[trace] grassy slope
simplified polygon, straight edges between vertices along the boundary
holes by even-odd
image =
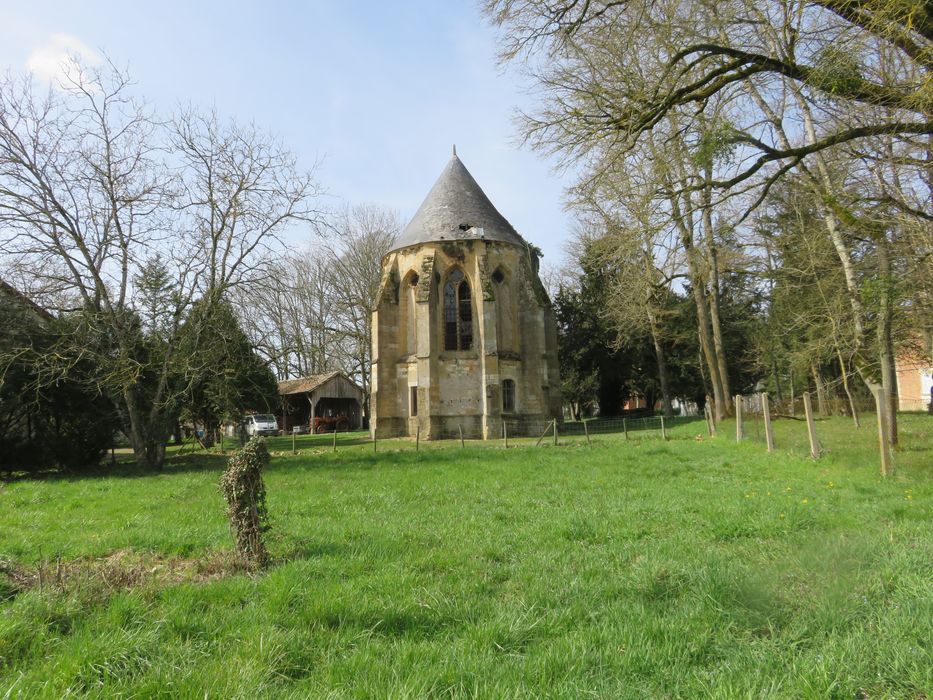
[[[481,696],[758,697],[924,697],[933,693],[933,419],[914,415],[903,420],[904,447],[894,479],[880,480],[868,429],[856,436],[841,418],[819,424],[832,453],[817,464],[805,458],[800,424],[778,423],[778,442],[793,449],[768,456],[756,441],[737,445],[724,432],[715,441],[690,439],[700,426],[678,426],[671,442],[600,435],[596,445],[505,449],[428,445],[417,455],[410,443],[346,446],[331,455],[327,437],[306,437],[304,455],[276,457],[267,476],[277,566],[263,576],[117,591],[91,587],[63,594],[30,590],[0,603],[0,694],[58,697],[67,692],[228,697],[335,695],[371,696],[477,695]],[[122,548],[195,557],[231,547],[217,485],[220,460],[197,456],[179,459],[162,475],[23,481],[0,486],[0,553],[20,562],[105,554]]]

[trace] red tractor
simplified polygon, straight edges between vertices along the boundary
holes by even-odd
[[[315,417],[313,420],[313,433],[328,433],[338,431],[349,431],[350,422],[348,416],[344,415],[338,416]]]

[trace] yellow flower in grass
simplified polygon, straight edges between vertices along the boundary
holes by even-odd
[[[785,519],[785,513],[781,512],[779,516],[780,519]]]
[[[808,504],[809,500],[805,498],[806,499],[802,499],[801,503],[804,504]]]

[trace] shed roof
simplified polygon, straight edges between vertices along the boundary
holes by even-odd
[[[393,246],[395,250],[422,243],[437,241],[474,239],[500,241],[523,246],[528,245],[507,220],[498,211],[458,157],[455,152],[412,219]]]
[[[348,382],[362,392],[362,388],[350,379],[340,371],[334,371],[328,373],[313,375],[292,380],[286,380],[278,382],[278,391],[280,395],[285,395],[307,393],[312,392],[336,377],[341,376]]]

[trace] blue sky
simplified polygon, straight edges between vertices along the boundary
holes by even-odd
[[[303,2],[214,2],[63,0],[58,2],[6,0],[0,8],[0,65],[18,72],[30,65],[39,73],[48,72],[65,50],[104,52],[118,65],[128,65],[143,94],[162,112],[190,102],[245,121],[251,120],[281,135],[307,167],[320,160],[319,179],[331,195],[353,202],[373,202],[397,208],[406,220],[411,216],[450,157],[451,145],[456,142],[458,154],[501,212],[526,238],[543,248],[547,264],[558,263],[571,221],[562,206],[563,179],[538,155],[516,144],[515,108],[531,104],[522,77],[514,70],[504,71],[495,64],[495,33],[481,17],[473,0],[375,2],[327,0]]]

